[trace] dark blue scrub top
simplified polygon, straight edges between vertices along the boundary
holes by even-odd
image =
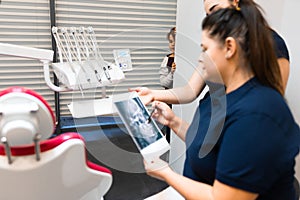
[[[289,61],[290,57],[289,59],[289,54],[287,46],[285,42],[281,36],[276,32],[273,30],[271,30],[273,39],[275,44],[275,49],[277,57],[278,58],[285,58]]]
[[[184,170],[184,175],[192,179],[212,185],[215,179],[227,185],[259,194],[259,199],[286,200],[294,200],[295,192],[293,187],[295,158],[299,151],[300,143],[300,131],[285,101],[279,93],[272,89],[261,85],[255,77],[238,89],[224,96],[224,89],[219,89],[209,95],[201,101],[186,136],[186,145],[187,149]]]

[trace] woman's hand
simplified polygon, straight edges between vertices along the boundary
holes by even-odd
[[[144,166],[147,174],[150,176],[160,180],[165,181],[165,177],[167,176],[169,172],[172,172],[172,169],[170,168],[168,163],[164,161],[159,158],[157,158],[153,160],[149,162],[148,163],[145,159],[144,162]]]
[[[137,92],[141,100],[144,105],[148,105],[150,103],[154,100],[154,96],[153,95],[152,90],[146,87],[137,87],[135,88],[129,88],[128,91],[133,92],[133,91]]]
[[[153,109],[155,109],[155,111],[152,115],[153,118],[160,123],[166,126],[169,126],[175,118],[177,116],[174,113],[166,103],[157,101],[154,101],[152,104]]]

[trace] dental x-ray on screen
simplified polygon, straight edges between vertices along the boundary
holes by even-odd
[[[150,160],[161,155],[170,149],[169,144],[154,120],[148,120],[150,116],[148,110],[141,101],[137,93],[135,92],[126,93],[117,95],[114,95],[113,99],[115,108],[119,114],[129,133],[135,143],[143,156],[146,160]]]

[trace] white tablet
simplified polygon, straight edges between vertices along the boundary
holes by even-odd
[[[114,108],[119,114],[129,133],[136,145],[145,160],[150,161],[154,159],[159,157],[170,149],[170,146],[166,139],[157,125],[154,120],[149,120],[150,114],[147,109],[141,101],[137,93],[135,92],[128,93],[120,94],[113,96]]]

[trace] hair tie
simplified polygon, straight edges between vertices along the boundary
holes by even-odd
[[[237,1],[235,7],[237,11],[240,11],[241,9],[239,5],[240,1]]]

